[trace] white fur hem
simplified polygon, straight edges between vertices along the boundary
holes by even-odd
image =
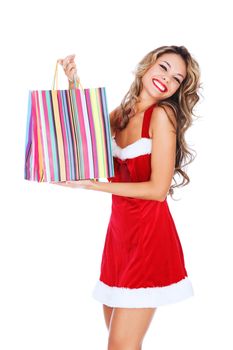
[[[187,276],[179,282],[166,286],[162,287],[134,288],[113,287],[106,284],[99,280],[97,282],[93,290],[92,295],[93,298],[102,303],[111,307],[141,308],[145,307],[155,307],[167,304],[174,303],[181,301],[194,295],[193,288],[191,283]]]

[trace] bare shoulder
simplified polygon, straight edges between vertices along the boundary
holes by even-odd
[[[111,135],[114,136],[114,131],[112,126],[113,122],[114,119],[116,114],[117,110],[119,110],[119,106],[116,107],[116,108],[112,110],[109,114],[110,123],[111,131]]]
[[[112,120],[115,114],[117,108],[113,109],[109,114],[110,118],[110,120]]]
[[[164,128],[171,131],[172,132],[176,133],[177,127],[177,122],[175,114],[173,110],[170,106],[164,105],[162,106],[157,106],[153,109],[151,117],[150,126],[151,136],[152,134],[152,137],[156,130],[161,129],[159,128]]]
[[[119,111],[119,106],[118,106],[112,110],[109,114],[110,120],[111,122],[113,120],[115,116],[117,111]]]

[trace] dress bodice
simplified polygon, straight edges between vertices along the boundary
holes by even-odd
[[[120,147],[116,142],[115,137],[112,137],[112,151],[114,163],[114,170],[115,176],[112,178],[108,178],[113,182],[136,182],[147,181],[150,179],[151,171],[151,160],[152,144],[152,140],[149,136],[149,128],[151,116],[153,109],[156,104],[152,104],[144,113],[141,135],[140,139],[139,139],[123,148]]]

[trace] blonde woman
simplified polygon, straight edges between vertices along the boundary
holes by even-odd
[[[200,98],[198,92],[200,85],[200,69],[197,62],[184,46],[162,46],[146,54],[136,67],[134,80],[120,104],[110,114],[110,118],[115,176],[106,183],[89,180],[74,182],[70,181],[62,185],[112,193],[112,210],[107,230],[99,278],[93,291],[93,297],[103,304],[103,310],[106,324],[109,331],[108,350],[141,350],[143,340],[157,307],[181,301],[193,295],[193,287],[186,270],[183,252],[175,224],[167,204],[167,195],[172,196],[175,187],[186,185],[191,181],[183,169],[185,159],[193,160],[193,156],[185,141],[185,133],[192,124],[193,108]],[[59,60],[69,80],[70,88],[74,88],[73,79],[79,80],[73,54]],[[170,185],[176,173],[184,179],[180,184]]]

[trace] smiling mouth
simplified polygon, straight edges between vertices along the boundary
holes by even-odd
[[[167,87],[163,84],[157,79],[152,79],[152,81],[155,87],[161,92],[165,92],[167,91]]]

